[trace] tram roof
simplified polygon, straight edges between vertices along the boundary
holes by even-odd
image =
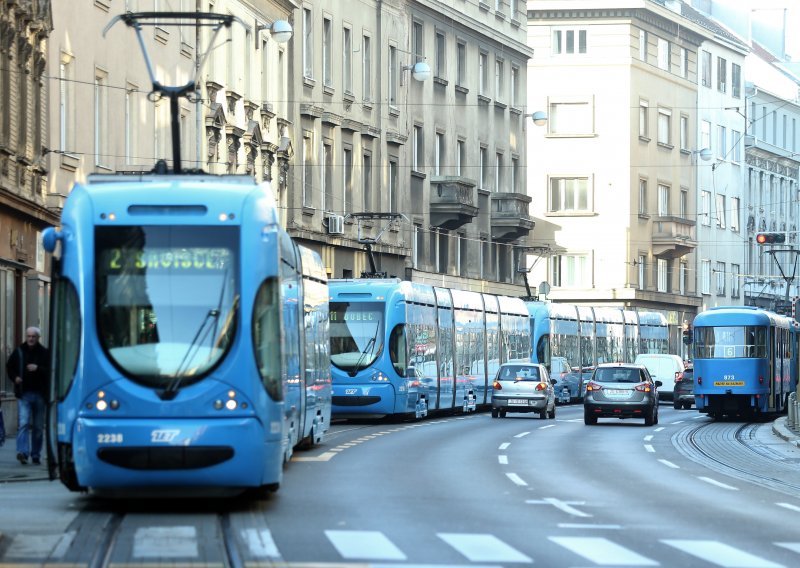
[[[695,317],[693,323],[694,327],[710,326],[763,325],[771,324],[781,327],[797,327],[797,322],[791,318],[764,309],[751,306],[723,306],[710,308]]]

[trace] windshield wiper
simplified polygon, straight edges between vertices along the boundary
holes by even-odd
[[[200,325],[183,358],[174,373],[173,378],[161,394],[162,400],[170,400],[175,397],[183,379],[182,374],[188,364],[191,360],[191,355],[198,350],[200,346],[206,339],[213,327],[208,323],[213,321],[215,330],[220,314],[220,309],[211,309],[207,313]]]

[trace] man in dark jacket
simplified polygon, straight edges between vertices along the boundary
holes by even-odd
[[[18,400],[18,432],[16,442],[17,458],[23,465],[28,463],[29,456],[35,465],[41,464],[45,413],[45,404],[48,387],[50,360],[49,351],[40,342],[41,331],[37,327],[29,327],[26,331],[26,341],[17,348],[8,359],[6,369],[14,384],[15,394]]]

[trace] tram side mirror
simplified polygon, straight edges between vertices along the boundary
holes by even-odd
[[[54,253],[57,243],[63,238],[63,233],[59,232],[53,227],[49,227],[44,230],[42,234],[42,238],[43,246],[46,252],[50,253]]]

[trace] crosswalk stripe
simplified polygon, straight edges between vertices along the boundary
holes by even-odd
[[[251,555],[256,558],[262,558],[266,557],[273,558],[280,558],[280,554],[269,529],[260,530],[253,528],[250,528],[241,530],[241,535],[243,540],[246,544]]]
[[[438,533],[437,536],[455,549],[469,560],[475,562],[509,562],[532,563],[532,559],[492,535],[486,534]]]
[[[782,568],[782,566],[717,541],[703,540],[680,540],[662,539],[661,542],[678,549],[686,553],[709,562],[715,565],[727,568]]]
[[[800,542],[776,542],[775,545],[791,550],[796,553],[800,553]]]
[[[575,553],[597,564],[603,565],[626,566],[659,566],[658,562],[640,555],[607,539],[599,537],[549,537],[550,540]]]
[[[378,531],[352,531],[326,530],[325,534],[343,558],[348,559],[393,560],[406,560],[406,556],[384,535]]]

